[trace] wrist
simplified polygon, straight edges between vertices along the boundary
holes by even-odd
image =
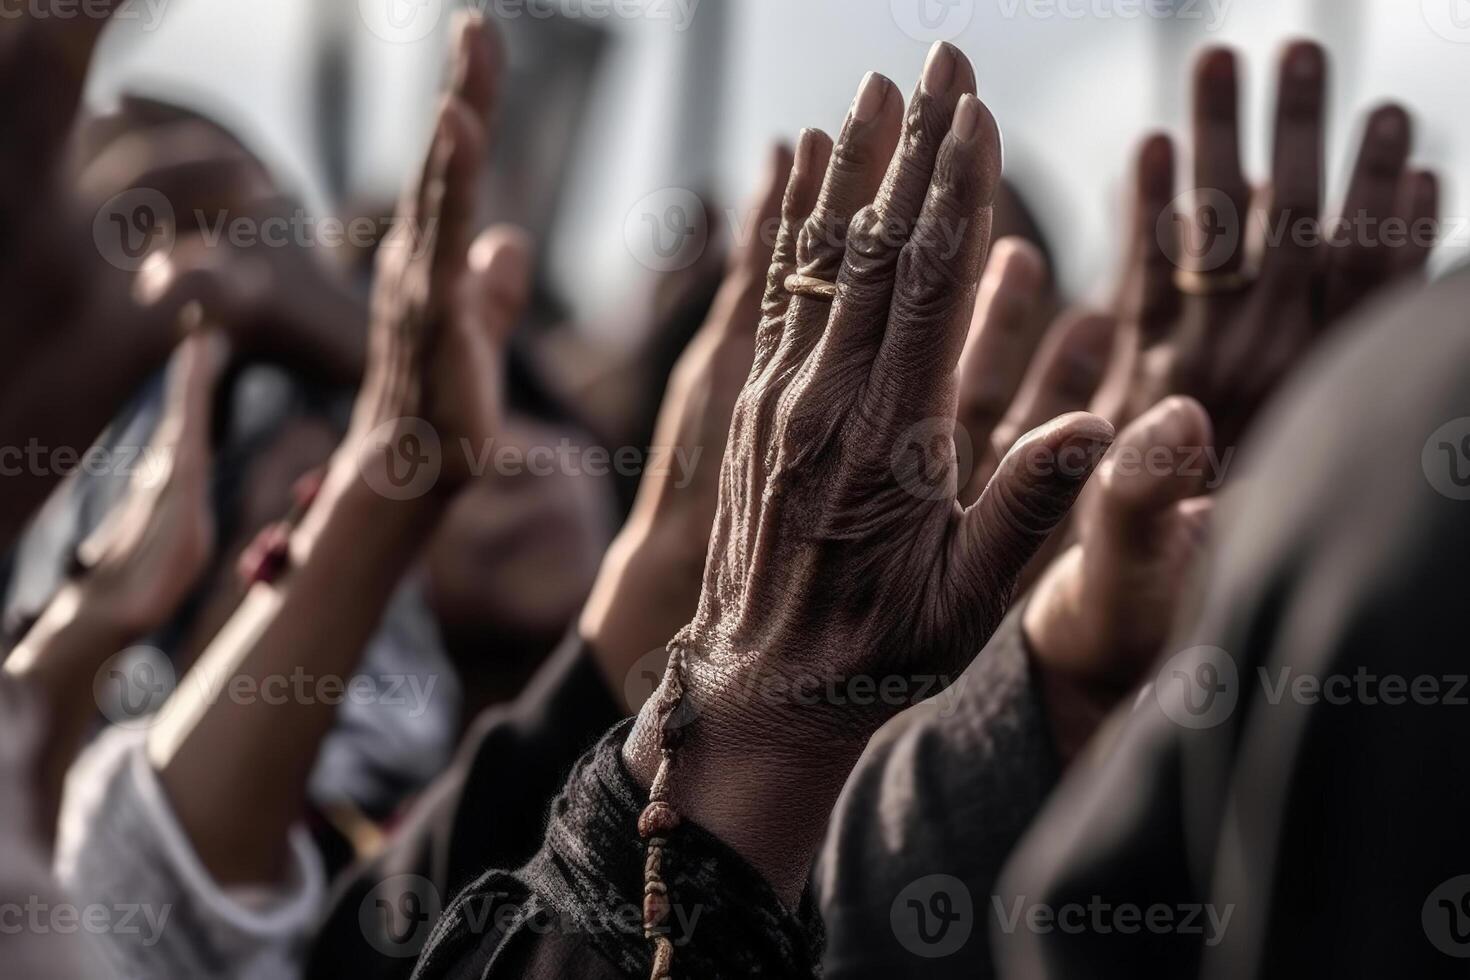
[[[776,683],[756,684],[720,678],[689,660],[685,660],[687,690],[679,718],[684,718],[670,775],[669,796],[676,813],[715,835],[755,867],[789,906],[798,902],[839,793],[867,743],[867,729],[845,716],[836,718]],[[640,711],[623,751],[628,771],[645,788],[650,787],[661,760],[657,693]]]
[[[694,616],[702,579],[702,555],[698,563],[689,560],[686,548],[638,521],[630,521],[614,540],[605,555],[578,621],[579,635],[589,645],[611,691],[620,702],[626,702],[628,676],[647,655],[663,652],[673,635]],[[625,710],[636,711],[641,705],[624,703]]]
[[[38,619],[5,662],[5,670],[15,676],[31,678],[49,701],[55,689],[71,689],[78,671],[90,673],[106,659],[133,641],[149,629],[126,622],[124,617],[114,612],[115,605],[98,593],[103,587],[94,583],[66,581],[61,587]]]

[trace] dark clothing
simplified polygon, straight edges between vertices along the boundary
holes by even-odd
[[[1021,629],[1021,608],[1013,611],[960,681],[944,694],[904,712],[875,735],[846,786],[836,808],[815,881],[829,941],[824,964],[828,979],[910,977],[975,979],[993,976],[986,924],[994,919],[990,897],[1004,862],[1061,775]]]
[[[1002,889],[1056,912],[1070,906],[1107,905],[1102,929],[1021,929],[999,951],[1004,976],[1119,978],[1463,977],[1470,952],[1470,706],[1464,625],[1470,529],[1470,275],[1463,272],[1367,319],[1339,340],[1256,429],[1264,437],[1222,509],[1205,607],[1132,715],[1111,754],[1070,774],[1012,859]],[[1116,910],[1125,905],[1172,910],[1172,924],[1122,931]],[[1188,930],[1179,923],[1198,907]]]
[[[624,722],[580,762],[555,805],[542,850],[518,872],[491,871],[458,896],[435,929],[414,973],[415,980],[490,980],[494,978],[581,978],[648,977],[652,953],[641,929],[644,847],[635,827],[648,795],[627,773],[620,754],[632,722]],[[669,919],[676,948],[674,967],[676,976],[705,978],[810,977],[817,975],[821,944],[820,924],[810,900],[798,914],[786,909],[759,873],[717,839],[687,821],[672,833],[663,866],[672,908]]]
[[[550,806],[579,757],[623,716],[588,648],[574,635],[568,638],[514,703],[484,711],[463,741],[453,765],[433,783],[381,855],[354,871],[339,883],[308,960],[307,978],[351,977],[357,980],[393,980],[410,977],[416,957],[443,906],[488,868],[521,866],[540,848]]]

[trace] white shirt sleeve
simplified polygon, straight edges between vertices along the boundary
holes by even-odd
[[[325,876],[320,857],[304,828],[294,828],[291,835],[291,872],[281,888],[222,889],[210,876],[183,831],[144,752],[145,730],[111,728],[96,740],[68,773],[54,862],[57,876],[79,904],[98,904],[108,909],[111,923],[102,946],[118,973],[127,979],[196,978],[203,980],[285,980],[300,975],[305,946],[325,899]]]

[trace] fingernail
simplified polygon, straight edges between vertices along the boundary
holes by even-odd
[[[1373,134],[1376,139],[1386,142],[1395,142],[1405,139],[1408,126],[1407,117],[1403,110],[1395,106],[1383,109],[1377,113],[1373,123]]]
[[[1115,440],[1115,431],[1111,423],[1098,417],[1093,417],[1087,429],[1073,434],[1067,438],[1062,449],[1063,453],[1084,452],[1089,460],[1098,461]]]
[[[455,39],[455,54],[453,79],[456,87],[463,83],[472,55],[475,36],[475,28],[478,23],[478,15],[468,9],[456,12],[452,35]]]
[[[852,115],[857,122],[867,123],[876,117],[885,100],[887,92],[887,79],[875,72],[868,72],[860,86],[852,108]]]
[[[1323,63],[1320,49],[1310,44],[1305,44],[1294,47],[1290,56],[1289,73],[1292,78],[1300,82],[1308,82],[1315,81],[1322,73]]]
[[[921,88],[924,92],[932,95],[944,92],[954,78],[956,62],[956,49],[946,42],[936,42],[929,52],[921,79]]]
[[[799,137],[795,153],[793,169],[795,174],[802,175],[810,173],[814,165],[814,159],[818,143],[817,130],[808,128],[803,130]]]
[[[981,102],[974,96],[967,93],[961,97],[956,109],[952,125],[952,131],[956,138],[964,142],[970,141],[976,133],[980,120]]]

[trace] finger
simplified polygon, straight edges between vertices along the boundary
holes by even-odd
[[[1213,445],[1213,431],[1208,414],[1196,400],[1183,396],[1171,396],[1158,403],[1123,429],[1098,471],[1099,506],[1103,508],[1103,519],[1096,526],[1125,549],[1149,540],[1143,525],[1173,511],[1175,504],[1203,494],[1216,474],[1210,474],[1202,461],[1204,448]]]
[[[454,62],[448,89],[454,96],[464,101],[482,121],[487,120],[495,107],[500,77],[504,64],[504,50],[498,30],[476,11],[458,12],[455,29]]]
[[[532,250],[530,236],[522,229],[514,225],[502,224],[491,227],[477,237],[469,250],[467,287],[474,292],[476,301],[468,307],[479,311],[482,327],[500,347],[507,343],[524,309],[529,296],[532,280]]]
[[[1046,281],[1046,265],[1038,249],[1022,239],[1012,237],[999,241],[983,274],[967,339],[959,360],[958,380],[957,424],[963,429],[977,455],[976,472],[993,470],[994,460],[984,459],[995,428],[1001,423],[1022,384],[1028,365],[1041,339],[1044,324],[1038,316]]]
[[[1076,413],[1053,420],[1023,437],[1003,459],[996,474],[977,502],[963,512],[953,567],[960,578],[957,584],[960,600],[986,612],[990,626],[998,623],[1026,564],[1066,516],[1097,463],[1114,438],[1113,428],[1106,420],[1084,413]]]
[[[1325,51],[1316,43],[1302,42],[1291,45],[1284,53],[1280,64],[1271,203],[1268,219],[1271,232],[1263,258],[1262,275],[1293,275],[1304,279],[1315,271],[1317,236],[1312,233],[1321,220],[1324,167],[1324,121],[1327,65]]]
[[[210,457],[210,437],[216,390],[230,357],[230,345],[222,331],[211,327],[202,327],[189,333],[174,351],[168,371],[164,413],[154,443],[162,449],[173,449],[176,465],[206,467]]]
[[[848,232],[848,245],[838,276],[839,290],[827,326],[827,371],[843,384],[850,375],[854,383],[866,375],[873,356],[883,341],[900,257],[924,206],[939,155],[949,133],[962,95],[975,93],[974,71],[967,58],[954,46],[942,42],[933,46],[904,120],[896,154],[892,156],[874,201],[855,216]]]
[[[1326,310],[1329,321],[1340,317],[1392,276],[1395,263],[1394,250],[1384,243],[1384,222],[1395,214],[1412,141],[1411,122],[1406,110],[1396,105],[1388,105],[1375,110],[1370,116],[1350,183],[1340,226],[1332,237],[1326,284]]]
[[[441,109],[436,141],[420,187],[412,229],[421,244],[426,244],[431,264],[432,295],[441,299],[448,295],[464,269],[475,226],[478,206],[479,177],[485,156],[486,131],[483,123],[467,103],[458,99],[448,99]]]
[[[1208,266],[1192,270],[1223,275],[1240,271],[1244,256],[1242,228],[1249,209],[1251,192],[1242,170],[1240,149],[1237,62],[1231,50],[1217,48],[1203,53],[1196,68],[1194,98],[1195,188],[1203,195],[1189,228],[1189,260],[1197,264],[1207,262]],[[1233,235],[1233,247],[1223,252],[1219,244],[1219,235]]]
[[[782,200],[793,169],[792,151],[782,143],[772,148],[762,187],[748,212],[751,216],[742,239],[731,252],[726,273],[701,329],[721,334],[732,333],[743,337],[742,346],[748,353],[753,349],[753,338],[761,319],[761,302],[768,274],[773,264],[775,244],[780,232]]]
[[[266,168],[235,141],[222,139],[212,128],[190,122],[125,134],[108,144],[85,168],[79,182],[84,194],[97,199],[129,189],[146,188],[162,194],[173,208],[176,217],[183,218],[200,211],[212,214],[243,209],[255,202],[275,195],[276,189]]]
[[[794,156],[794,161],[781,206],[781,227],[777,236],[767,277],[756,341],[756,350],[751,377],[761,376],[773,359],[780,343],[791,298],[785,287],[786,279],[796,271],[797,241],[802,227],[815,206],[833,148],[830,138],[820,130],[806,129],[800,135]]]
[[[776,241],[780,228],[782,207],[785,191],[789,183],[794,163],[792,150],[784,143],[778,143],[770,150],[764,178],[748,212],[751,219],[743,239],[737,243],[729,258],[730,272],[763,281],[771,265]]]
[[[1396,250],[1398,273],[1423,275],[1439,235],[1439,182],[1433,171],[1417,170],[1407,173],[1401,195],[1400,212],[1405,218],[1407,232],[1404,244]]]
[[[933,417],[955,410],[953,377],[975,298],[976,286],[989,243],[993,197],[1001,177],[1000,134],[993,116],[977,97],[967,94],[960,99],[952,130],[936,160],[929,192],[910,240],[903,247],[897,265],[886,333],[872,371],[869,392],[869,417],[899,421]]]
[[[1142,144],[1136,160],[1133,205],[1132,243],[1119,311],[1124,322],[1138,325],[1144,343],[1153,343],[1178,322],[1180,295],[1175,283],[1176,259],[1179,255],[1177,217],[1170,213],[1175,193],[1175,156],[1173,142],[1167,135],[1154,134]]]
[[[803,226],[797,244],[797,273],[829,282],[835,282],[846,250],[849,225],[857,212],[871,203],[879,188],[898,141],[903,111],[901,96],[890,80],[872,71],[862,81],[834,147],[816,206]],[[776,360],[776,373],[800,366],[825,331],[832,305],[829,301],[796,295],[791,301],[781,347]]]
[[[1105,314],[1079,310],[1063,315],[1047,333],[1019,392],[1006,416],[993,434],[994,452],[997,458],[1003,457],[1021,436],[1051,419],[1073,412],[1085,410],[1096,393],[1105,373],[1115,334],[1116,320]]]

